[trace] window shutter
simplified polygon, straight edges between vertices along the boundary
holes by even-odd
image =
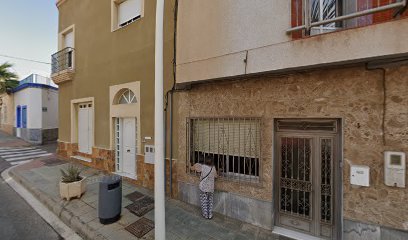
[[[141,0],[127,0],[119,4],[118,9],[118,22],[119,26],[141,15]]]
[[[294,27],[300,26],[303,25],[303,5],[302,0],[291,0],[291,26]],[[292,38],[294,39],[298,39],[302,38],[302,30],[297,31],[292,33]]]
[[[232,156],[238,156],[254,158],[258,158],[258,151],[257,147],[260,146],[260,127],[258,121],[244,120],[237,120],[233,121],[223,120],[200,120],[193,125],[194,139],[194,151],[195,151]]]
[[[72,31],[70,32],[65,34],[64,37],[64,48],[69,47],[73,48],[74,46],[74,35]]]

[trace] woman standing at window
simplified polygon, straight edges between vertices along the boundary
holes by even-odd
[[[213,215],[212,212],[213,206],[214,184],[214,180],[217,176],[217,172],[214,165],[213,158],[207,155],[204,160],[204,164],[196,163],[191,169],[201,173],[199,186],[200,192],[200,197],[202,212],[203,217],[207,219],[212,219]]]

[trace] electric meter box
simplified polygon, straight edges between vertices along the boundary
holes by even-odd
[[[356,165],[351,165],[350,182],[352,185],[369,187],[370,169],[368,166]]]
[[[145,160],[144,158],[145,163],[154,164],[155,162],[155,149],[154,145],[145,145]]]
[[[406,163],[405,153],[401,152],[384,151],[384,171],[385,185],[390,186],[396,187],[405,188]]]

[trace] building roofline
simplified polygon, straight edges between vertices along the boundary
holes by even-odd
[[[56,5],[58,9],[63,3],[67,1],[68,0],[56,0]]]
[[[56,88],[52,86],[43,84],[35,83],[27,83],[20,85],[12,89],[11,93],[15,93],[24,89],[29,88],[37,88],[46,89],[50,89],[58,91],[58,88]]]

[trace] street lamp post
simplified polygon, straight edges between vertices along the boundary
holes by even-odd
[[[164,133],[163,92],[163,32],[164,10],[164,0],[156,0],[156,20],[155,43],[155,124],[154,128],[155,156],[155,161],[154,176],[155,174],[154,185],[155,211],[155,240],[165,240],[165,171],[164,167],[165,163],[164,154]]]

